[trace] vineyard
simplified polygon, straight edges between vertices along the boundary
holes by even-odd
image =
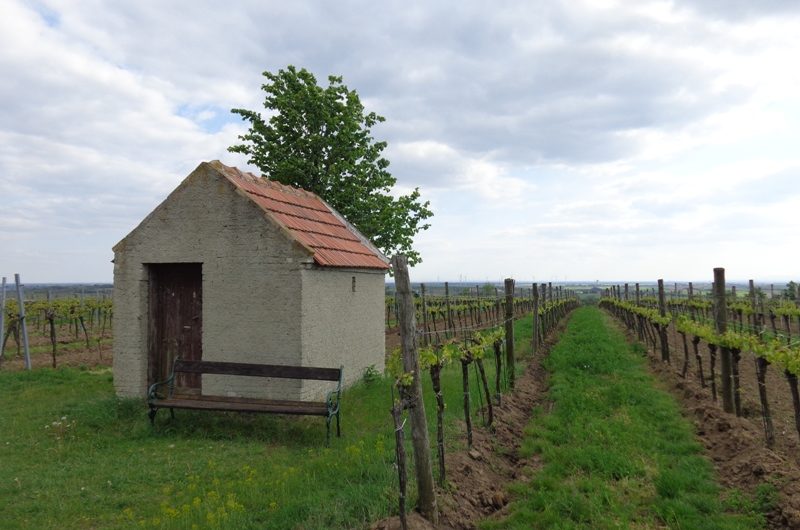
[[[393,444],[399,429],[393,429],[389,403],[406,392],[408,374],[394,348],[387,351],[391,375],[365,374],[364,381],[346,392],[342,423],[344,436],[326,448],[319,442],[319,424],[305,419],[186,413],[168,425],[148,427],[140,401],[114,399],[109,371],[103,367],[75,370],[66,366],[67,344],[78,343],[96,357],[96,341],[109,341],[112,310],[107,301],[73,298],[51,301],[31,300],[24,303],[34,365],[48,367],[51,361],[49,310],[56,333],[58,370],[24,370],[15,349],[18,307],[7,302],[5,310],[11,361],[0,372],[0,395],[5,402],[24,391],[25,401],[2,411],[0,419],[15,432],[6,448],[10,457],[2,471],[3,495],[11,501],[0,508],[0,517],[24,527],[48,527],[56,523],[62,528],[143,526],[152,528],[217,527],[260,528],[266,523],[276,527],[353,528],[396,512],[399,485],[397,450],[407,443]],[[567,290],[545,285],[536,299],[529,290],[515,289],[501,298],[418,296],[413,298],[422,367],[433,445],[439,458],[432,478],[442,485],[460,484],[459,498],[484,487],[495,493],[494,500],[487,493],[466,520],[474,520],[505,504],[502,483],[465,476],[464,448],[490,456],[493,433],[506,432],[509,411],[526,409],[511,387],[528,384],[519,378],[536,341],[539,348],[577,301]],[[468,517],[455,505],[441,509],[443,520]],[[414,480],[409,477],[406,508],[413,506],[419,491]],[[62,500],[58,510],[40,501],[54,495],[56,487]],[[263,453],[264,445],[282,448],[268,459],[251,457]],[[400,330],[395,325],[387,330],[387,342],[397,342]],[[348,505],[332,513],[326,508],[345,496]],[[411,412],[394,407],[391,412],[401,415]],[[525,423],[517,421],[516,437]],[[117,465],[122,459],[130,464],[122,469]],[[102,364],[110,362],[103,350]],[[386,304],[397,307],[393,297]],[[155,476],[160,485],[152,489]]]
[[[733,461],[743,452],[752,451],[753,457],[750,468],[727,469],[743,480],[753,480],[765,475],[769,480],[792,485],[784,488],[786,497],[796,499],[794,472],[795,466],[787,466],[786,461],[795,462],[800,442],[800,393],[797,386],[800,366],[800,312],[791,290],[781,297],[769,296],[752,281],[744,292],[725,287],[724,269],[716,269],[713,289],[705,293],[695,292],[690,283],[685,292],[665,294],[662,282],[656,293],[646,295],[627,286],[611,286],[599,304],[620,320],[634,337],[648,346],[654,355],[655,369],[674,382],[676,388],[683,393],[688,406],[695,410],[697,428],[701,433],[718,430],[726,436],[726,446],[742,445],[727,456]],[[716,418],[717,407],[738,421]]]
[[[60,356],[68,353],[90,364],[111,362],[111,334],[113,314],[112,299],[107,297],[82,297],[76,296],[49,300],[26,300],[22,320],[20,314],[17,300],[6,300],[4,315],[4,323],[0,361],[0,366],[5,358],[16,358],[18,362],[24,359],[25,338],[28,339],[29,353],[37,366],[42,366],[46,355],[48,364],[54,368],[58,366]],[[13,346],[13,355],[9,354]]]
[[[501,406],[504,392],[514,391],[517,366],[514,348],[514,319],[532,313],[532,332],[531,343],[533,350],[578,303],[573,295],[543,284],[541,302],[539,298],[539,286],[533,284],[530,297],[517,298],[514,279],[506,279],[504,304],[501,299],[451,302],[447,288],[443,299],[432,299],[426,296],[422,285],[419,304],[412,295],[405,260],[396,257],[393,263],[397,284],[397,299],[393,301],[398,319],[401,337],[401,347],[390,355],[387,371],[394,380],[392,418],[394,423],[396,458],[399,476],[399,515],[402,528],[407,528],[406,490],[407,484],[403,413],[407,411],[411,426],[418,497],[417,508],[428,521],[438,522],[439,511],[436,505],[427,423],[422,397],[421,373],[427,371],[436,400],[436,426],[437,482],[440,489],[447,485],[445,448],[446,444],[443,423],[445,404],[441,382],[441,372],[451,365],[460,365],[466,442],[468,451],[474,447],[469,366],[474,368],[484,426],[491,431],[494,427],[494,404]],[[492,357],[495,370],[494,391],[490,390],[484,359]],[[421,318],[423,328],[417,329],[418,314]],[[417,352],[417,342],[420,337],[423,347]],[[498,496],[501,492],[490,492],[490,496]],[[444,329],[436,328],[437,320]]]
[[[689,290],[684,297],[675,297],[665,300],[663,291],[661,297],[637,296],[625,300],[620,289],[614,288],[610,296],[601,299],[601,306],[607,307],[644,341],[660,351],[663,362],[677,362],[681,378],[694,377],[703,388],[707,388],[713,401],[721,401],[725,410],[740,416],[760,412],[765,442],[770,447],[775,444],[775,427],[769,395],[774,393],[773,400],[791,399],[794,437],[800,437],[800,396],[797,379],[800,369],[800,308],[791,300],[759,296],[751,280],[749,292],[740,297],[734,290],[698,295]],[[781,433],[786,434],[787,417],[780,417]],[[679,359],[673,361],[673,352],[679,352]],[[784,379],[784,384],[776,384],[778,379]]]
[[[13,427],[6,478],[30,476],[3,493],[15,501],[0,509],[0,517],[34,526],[101,527],[204,528],[282,526],[317,528],[436,528],[431,521],[448,528],[471,528],[488,517],[487,528],[558,526],[568,520],[577,525],[637,524],[694,527],[709,513],[719,513],[720,528],[755,528],[768,511],[772,527],[792,527],[800,518],[794,499],[800,500],[800,478],[795,456],[800,444],[800,311],[793,300],[768,294],[751,282],[749,291],[725,288],[724,278],[717,277],[712,290],[644,289],[631,285],[610,286],[598,305],[626,328],[634,355],[648,359],[652,370],[676,390],[694,423],[684,438],[658,440],[649,434],[658,429],[683,432],[680,416],[659,424],[671,406],[667,397],[655,396],[629,359],[600,361],[599,354],[628,348],[600,331],[604,317],[596,308],[579,309],[579,296],[567,287],[543,283],[520,286],[510,279],[501,288],[481,286],[455,294],[423,284],[400,286],[385,299],[386,374],[368,373],[344,398],[343,436],[326,449],[319,442],[318,423],[292,418],[256,418],[188,412],[149,429],[140,401],[114,399],[110,373],[113,308],[110,298],[82,296],[26,300],[22,312],[14,300],[6,300],[4,311],[2,384],[7,400],[25,388],[26,404],[6,410],[0,418]],[[712,486],[687,481],[680,494],[662,493],[659,473],[630,461],[625,452],[637,451],[666,467],[686,456],[690,472],[714,480],[707,463],[686,448],[699,435],[728,488],[749,492],[763,504],[721,505]],[[562,395],[571,384],[587,385],[580,409],[562,408],[547,392],[550,375]],[[46,498],[67,484],[67,514],[54,512],[24,491],[37,491]],[[542,476],[508,489],[510,483],[520,479],[520,466],[564,457],[564,462],[541,470]],[[626,405],[648,405],[660,412],[629,412],[649,422],[635,427],[619,408],[618,398]],[[59,369],[23,371],[26,330],[33,366]],[[658,495],[628,499],[631,481],[643,481],[639,488]],[[636,433],[619,455],[592,443],[619,443]],[[612,399],[606,412],[591,414],[605,391]],[[619,511],[603,515],[613,491]],[[116,469],[119,458],[134,459],[127,472]],[[594,472],[609,476],[609,485],[598,485]],[[606,499],[582,499],[596,489]],[[638,514],[627,514],[629,503],[638,503]],[[67,461],[78,467],[68,473],[60,470]],[[534,456],[520,456],[526,446],[534,447]],[[22,448],[32,447],[32,468]],[[340,509],[335,515],[326,509],[333,501]],[[252,459],[267,446],[269,457]],[[583,503],[600,503],[584,514]],[[164,486],[152,490],[153,478]],[[424,437],[418,426],[425,419]]]

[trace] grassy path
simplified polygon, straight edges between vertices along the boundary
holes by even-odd
[[[701,455],[701,446],[695,441],[690,423],[681,417],[677,403],[669,394],[657,388],[645,365],[645,360],[596,307],[584,307],[575,312],[561,341],[555,346],[545,364],[551,375],[552,412],[537,411],[527,429],[522,451],[525,456],[539,454],[544,466],[528,482],[512,486],[516,497],[506,518],[485,523],[484,528],[658,528],[713,529],[760,528],[764,525],[756,501],[730,492],[724,497],[714,481],[712,465]]]

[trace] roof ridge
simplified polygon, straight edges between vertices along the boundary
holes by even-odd
[[[209,164],[225,177],[246,197],[257,205],[274,222],[288,232],[289,236],[313,254],[315,263],[324,267],[350,267],[385,270],[389,268],[386,259],[374,245],[327,202],[315,193],[288,185],[229,166],[215,160]]]

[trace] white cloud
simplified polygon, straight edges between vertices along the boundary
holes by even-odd
[[[418,239],[426,261],[413,272],[423,278],[496,278],[500,275],[603,278],[704,275],[708,264],[728,260],[770,276],[788,273],[799,255],[791,241],[798,200],[792,184],[800,174],[795,138],[800,137],[800,70],[791,67],[800,53],[796,2],[647,1],[634,3],[611,1],[508,3],[487,8],[481,3],[409,5],[398,1],[378,5],[354,0],[327,4],[245,1],[235,8],[211,2],[139,2],[113,5],[95,0],[22,2],[3,0],[0,34],[0,236],[5,247],[1,268],[26,273],[29,281],[110,280],[110,248],[201,161],[214,158],[245,167],[245,158],[225,151],[246,128],[228,109],[262,107],[261,72],[293,64],[311,69],[322,82],[327,74],[341,74],[366,105],[388,119],[373,132],[386,141],[398,192],[419,186],[436,211],[432,228]]]

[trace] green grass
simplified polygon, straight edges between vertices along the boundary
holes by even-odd
[[[390,410],[390,382],[384,378],[357,385],[344,393],[342,419],[343,437],[326,448],[324,419],[317,418],[176,411],[176,420],[170,421],[166,412],[160,412],[155,430],[149,426],[144,401],[114,398],[111,370],[41,369],[30,372],[0,373],[0,500],[1,528],[193,528],[359,528],[397,511],[397,484]],[[443,370],[443,392],[447,402],[446,423],[447,441],[453,448],[465,445],[458,421],[462,415],[460,365]],[[518,359],[529,351],[530,321],[516,323]],[[426,407],[429,413],[432,442],[435,438],[430,378],[425,373]],[[479,403],[475,381],[471,375],[474,406]],[[493,377],[493,363],[486,362],[489,377]],[[409,462],[409,476],[413,476],[413,465]]]
[[[714,481],[712,466],[702,455],[689,422],[682,418],[675,400],[657,386],[644,365],[645,361],[597,308],[585,307],[575,312],[562,339],[553,349],[546,363],[551,375],[551,398],[554,404],[551,414],[538,412],[527,428],[522,450],[525,455],[540,454],[544,465],[527,483],[515,484],[512,488],[515,500],[506,519],[485,522],[483,528],[589,528],[593,529],[630,528],[719,529],[760,528],[764,523],[761,513],[769,508],[770,491],[759,492],[757,500],[738,493],[725,497]]]

